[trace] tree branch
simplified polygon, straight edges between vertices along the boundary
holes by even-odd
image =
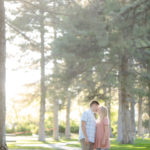
[[[121,13],[120,11],[120,14],[118,15],[123,16],[128,13],[130,13],[128,12],[134,9],[136,9],[141,6],[141,5],[146,3],[150,1],[148,0],[138,0],[134,2],[132,6],[131,4],[128,8],[124,9]]]
[[[24,3],[29,5],[35,8],[40,10],[42,8],[39,6],[35,5],[31,2],[24,0],[19,1],[21,0],[15,0],[17,2],[18,1],[20,3]],[[49,8],[44,8],[44,12],[48,12],[50,14],[61,15],[65,16],[69,16],[69,15],[64,13],[52,11],[49,10]],[[15,2],[14,1],[14,0],[10,0],[11,1]]]
[[[6,20],[6,24],[16,32],[20,34],[20,35],[24,37],[25,40],[29,41],[32,46],[34,47],[38,47],[36,42],[29,38],[26,34],[22,33],[20,29],[16,28],[15,26],[10,23],[10,21]]]

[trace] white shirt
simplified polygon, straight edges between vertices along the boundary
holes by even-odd
[[[95,143],[95,139],[96,127],[96,120],[94,114],[91,110],[90,108],[90,110],[83,112],[81,119],[81,121],[79,131],[79,140],[84,139],[85,137],[83,133],[81,125],[82,125],[82,121],[85,121],[86,123],[86,131],[88,138],[89,142]]]

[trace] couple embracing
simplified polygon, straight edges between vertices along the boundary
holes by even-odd
[[[90,109],[87,111],[83,112],[81,119],[81,122],[79,132],[79,139],[81,144],[82,150],[95,150],[93,149],[100,150],[108,150],[110,147],[110,143],[109,138],[110,134],[109,129],[109,124],[108,113],[107,108],[103,106],[99,106],[99,102],[97,101],[92,101],[90,104]],[[96,121],[95,114],[96,113],[98,114],[98,118]]]

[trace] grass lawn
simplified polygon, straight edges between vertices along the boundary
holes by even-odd
[[[48,138],[46,142],[40,142],[36,140],[18,140],[13,142],[9,142],[7,143],[10,150],[11,149],[23,149],[30,150],[28,149],[45,150],[62,150],[60,149],[44,147],[44,145],[57,145],[59,143],[64,143],[68,144],[66,146],[71,148],[72,147],[80,147],[80,146],[79,142],[75,139],[69,140],[62,139],[58,141],[54,141],[53,139],[49,138]],[[111,139],[111,150],[150,150],[150,139],[147,139],[149,138],[143,140],[141,139],[137,139],[134,144],[130,144],[122,145],[117,142],[115,138]],[[35,146],[32,146],[33,145]]]
[[[9,141],[7,142],[8,148],[9,150],[11,149],[15,149],[13,150],[18,149],[16,150],[20,149],[23,150],[21,149],[28,150],[32,149],[37,150],[60,150],[62,149],[58,149],[54,148],[56,149],[53,148],[45,147],[45,145],[52,144],[56,144],[59,142],[57,141],[52,140],[54,139],[48,138],[49,139],[45,142],[41,142],[33,139],[29,139],[24,136],[21,136],[25,138],[21,139],[17,138],[17,140],[15,141]]]
[[[111,145],[111,150],[150,150],[150,139],[144,139],[146,140],[138,139],[133,143],[135,144],[128,144],[124,145],[118,144],[119,143],[115,141],[117,140],[112,140]]]
[[[116,141],[117,140],[113,138],[112,140],[111,138],[111,149],[109,150],[150,150],[150,138],[144,139],[145,140],[139,139],[138,139],[133,143],[135,144],[123,144],[125,145],[120,144]],[[80,144],[70,144],[67,146],[74,147],[80,147]]]

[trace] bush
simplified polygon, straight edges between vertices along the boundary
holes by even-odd
[[[15,132],[15,128],[14,127],[10,127],[6,126],[6,132],[9,133],[14,133]]]
[[[6,132],[9,133],[24,134],[37,134],[38,132],[38,127],[35,123],[29,122],[21,122],[23,123],[18,123],[14,125],[11,127],[6,126]]]
[[[72,133],[78,133],[79,131],[79,126],[75,121],[71,120],[70,125],[71,134]],[[65,130],[66,126],[65,122],[62,122],[59,127],[59,132],[61,133],[65,133]]]
[[[71,133],[79,133],[79,126],[76,121],[72,120],[71,121]]]
[[[59,132],[61,133],[65,133],[65,126],[63,125],[59,125]]]
[[[16,124],[15,129],[15,133],[18,134],[24,134],[31,135],[32,134],[31,130],[32,130],[30,126],[30,123],[24,122],[25,123],[20,123]]]
[[[38,126],[35,124],[30,124],[30,126],[29,127],[32,134],[38,134]]]
[[[147,128],[148,130],[149,124],[149,120],[145,120],[143,121],[142,121],[144,128]]]
[[[79,133],[79,126],[71,126],[71,133]]]
[[[118,136],[117,135],[117,121],[116,123],[112,125],[112,132],[114,137]]]
[[[45,131],[47,135],[52,136],[53,130],[53,120],[51,115],[49,114],[47,114],[45,121],[45,130],[47,131]]]

